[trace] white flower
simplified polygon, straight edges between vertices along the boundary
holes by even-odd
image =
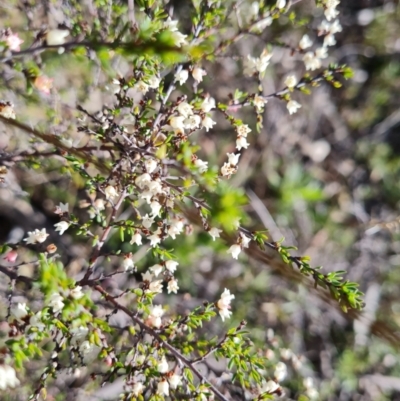
[[[63,234],[69,227],[69,223],[65,221],[61,221],[61,222],[55,224],[56,230],[54,231],[59,231],[59,235],[63,235]]]
[[[135,85],[134,87],[136,90],[144,95],[148,92],[149,88],[149,85],[143,81],[138,81]]]
[[[227,253],[230,253],[234,259],[238,259],[238,257],[241,251],[241,249],[240,245],[236,244],[234,244],[228,249]]]
[[[175,81],[179,81],[179,84],[182,85],[186,82],[189,76],[189,74],[188,70],[184,70],[184,69],[180,71],[175,75]]]
[[[154,217],[150,217],[147,213],[142,219],[142,225],[147,229],[149,229],[153,223],[154,221]]]
[[[207,113],[209,112],[216,107],[215,99],[211,97],[207,96],[203,101],[200,107],[203,112]]]
[[[69,35],[69,31],[67,30],[58,29],[55,29],[48,31],[46,35],[46,39],[47,45],[51,46],[54,45],[61,45],[65,43],[65,38]]]
[[[242,233],[240,233],[241,239],[241,243],[244,248],[248,248],[249,246],[250,241],[251,243],[251,238],[248,237]]]
[[[289,112],[289,114],[293,114],[297,112],[297,111],[301,106],[297,101],[291,100],[287,103],[287,108]]]
[[[5,390],[9,387],[14,388],[20,384],[20,380],[16,377],[16,373],[14,369],[10,366],[6,365],[0,365],[0,390]]]
[[[185,35],[178,31],[174,31],[173,33],[172,31],[172,37],[175,44],[175,46],[180,47],[183,45],[186,45],[187,43],[186,39],[187,35]]]
[[[279,382],[285,379],[285,378],[287,374],[287,367],[285,363],[281,362],[280,362],[276,365],[275,369],[274,374],[275,379]]]
[[[63,298],[59,293],[53,293],[50,298],[49,303],[48,305],[52,308],[54,313],[60,312],[64,307]]]
[[[169,120],[169,125],[175,133],[180,133],[184,132],[185,125],[184,124],[185,117],[181,116],[171,116]]]
[[[317,49],[316,48],[315,55],[320,59],[324,59],[328,57],[327,48],[325,47],[321,47]]]
[[[236,127],[236,130],[238,134],[239,135],[246,138],[248,133],[252,131],[251,130],[246,124],[243,124]]]
[[[133,393],[135,397],[137,397],[143,392],[144,388],[143,384],[141,382],[137,382],[133,385],[132,389],[132,393]]]
[[[220,299],[217,303],[217,307],[221,309],[225,308],[230,307],[231,302],[235,297],[235,295],[231,294],[229,290],[225,288],[222,294]]]
[[[67,203],[64,204],[60,202],[61,203],[57,206],[56,207],[56,211],[60,213],[58,214],[68,213],[69,211],[69,204]]]
[[[296,86],[297,82],[296,77],[294,75],[291,75],[287,76],[284,82],[285,85],[290,89],[294,88]]]
[[[150,191],[155,195],[161,194],[165,194],[165,191],[163,191],[162,185],[159,179],[156,179],[156,180],[149,182],[148,186],[149,190]]]
[[[176,294],[178,290],[179,289],[177,280],[176,279],[172,279],[168,281],[168,284],[167,288],[168,294],[171,293],[171,292]]]
[[[172,273],[174,273],[176,269],[179,264],[178,262],[171,260],[169,260],[165,262],[165,266],[167,270],[168,270]]]
[[[182,220],[177,218],[171,221],[171,224],[168,230],[168,234],[170,235],[172,239],[176,239],[176,235],[178,235],[182,232],[184,225]]]
[[[203,78],[203,76],[207,75],[206,71],[199,67],[194,67],[192,71],[192,75],[196,82],[198,83],[202,82]]]
[[[219,314],[223,322],[224,321],[226,320],[224,319],[229,319],[231,317],[232,313],[229,309],[225,308],[226,309],[221,309],[219,310]]]
[[[312,52],[307,52],[303,57],[303,61],[307,70],[309,70],[313,71],[321,67],[321,60],[317,57],[316,57],[315,53],[311,51]]]
[[[324,40],[323,47],[334,46],[336,44],[336,40],[333,34],[327,34],[324,38]]]
[[[149,286],[149,292],[156,293],[161,293],[162,291],[162,280],[155,280],[157,281],[152,281]]]
[[[157,161],[155,159],[151,158],[148,159],[144,162],[147,173],[152,174],[150,173],[154,172],[158,165]]]
[[[33,327],[37,328],[39,331],[43,331],[45,327],[41,320],[41,310],[34,315],[30,317],[29,324]]]
[[[160,381],[157,386],[157,394],[162,395],[169,396],[169,385],[167,381],[163,380],[164,381]]]
[[[236,166],[238,163],[240,157],[240,153],[236,154],[232,153],[227,153],[228,159],[228,163],[232,166]]]
[[[72,346],[76,346],[82,343],[86,338],[89,332],[89,329],[86,327],[81,326],[79,327],[70,329],[70,333],[72,336],[71,340],[71,344]]]
[[[141,175],[137,177],[136,176],[135,183],[140,189],[144,189],[145,187],[149,185],[152,180],[150,174],[146,173],[145,173]]]
[[[144,272],[146,273],[142,273],[142,280],[145,281],[151,282],[153,278],[153,274],[149,271]]]
[[[207,171],[208,169],[208,162],[206,162],[200,159],[196,159],[194,162],[194,165],[199,169],[199,173],[203,173]]]
[[[340,12],[336,10],[337,5],[339,5],[340,1],[341,0],[326,0],[325,5],[325,11],[324,13],[327,20],[329,21],[335,18],[336,18],[339,13]]]
[[[179,113],[180,114],[186,118],[193,114],[193,106],[186,102],[187,101],[182,101],[177,107],[177,110]]]
[[[221,168],[221,172],[222,176],[226,176],[228,177],[233,174],[236,173],[237,170],[235,166],[233,166],[228,162],[229,163],[224,163],[224,164]]]
[[[263,110],[264,106],[267,102],[263,97],[256,95],[255,96],[253,100],[253,103],[256,108],[257,112],[261,112]]]
[[[212,120],[209,116],[205,116],[201,121],[202,127],[206,128],[206,132],[210,131],[209,130],[210,128],[211,130],[216,123],[216,122]]]
[[[14,105],[10,102],[4,102],[0,101],[0,115],[5,118],[11,119],[15,119],[16,117],[14,109]]]
[[[19,38],[18,35],[19,34],[9,33],[11,34],[6,34],[5,41],[8,47],[11,51],[20,51],[20,46],[24,41]],[[4,40],[4,36],[3,38],[0,38],[0,40]]]
[[[303,50],[312,46],[313,44],[313,43],[307,34],[304,34],[299,43],[299,44],[300,49],[304,49]]]
[[[163,270],[163,266],[159,264],[156,264],[149,268],[153,274],[157,277],[161,272]]]
[[[136,231],[134,235],[133,233],[130,243],[130,244],[134,244],[135,243],[137,245],[141,245],[142,243],[142,239],[141,235],[137,232]]]
[[[236,147],[239,151],[240,150],[243,148],[247,149],[249,145],[249,144],[246,139],[246,138],[242,136],[238,136],[236,142]]]
[[[278,384],[272,380],[270,380],[264,384],[261,389],[261,390],[262,393],[267,392],[265,393],[271,394],[275,392],[281,387]]]
[[[201,117],[198,115],[193,115],[188,118],[184,120],[184,125],[185,129],[197,129],[200,125],[201,121]]]
[[[82,298],[84,294],[82,292],[82,287],[78,285],[72,289],[71,289],[69,294],[72,298],[76,300]]]
[[[119,195],[118,194],[116,190],[113,186],[109,185],[104,190],[106,198],[106,199],[111,200],[112,200]]]
[[[211,228],[208,232],[213,239],[214,242],[217,237],[219,238],[220,237],[220,233],[223,231],[217,228],[213,227],[214,228]]]
[[[283,9],[286,5],[286,0],[278,0],[276,4],[276,7],[279,9]]]
[[[268,53],[268,51],[264,50],[258,58],[251,57],[250,55],[247,56],[247,60],[245,60],[245,64],[244,73],[246,75],[251,76],[256,72],[257,72],[261,75],[265,71],[269,64],[269,62],[272,56],[272,53]]]
[[[14,318],[18,320],[22,320],[24,318],[28,315],[28,312],[26,308],[26,303],[18,303],[18,304],[11,307],[11,314]]]
[[[26,238],[23,240],[27,242],[27,244],[43,243],[46,239],[49,234],[46,233],[46,229],[44,228],[41,230],[36,229],[32,232],[28,232],[28,238]]]
[[[148,78],[147,77],[147,82],[149,87],[153,89],[157,89],[159,87],[160,83],[160,78],[156,76],[152,76]]]
[[[157,368],[158,372],[163,373],[167,373],[169,368],[168,367],[168,363],[164,356],[163,356],[157,366]]]
[[[231,294],[229,290],[225,288],[225,289],[217,303],[217,308],[218,306],[220,317],[224,322],[225,318],[230,318],[232,312],[230,311],[231,301],[236,297],[232,294]]]
[[[175,389],[182,384],[182,377],[179,375],[175,373],[171,376],[170,376],[168,380],[169,380],[170,387],[173,389]]]
[[[150,203],[151,210],[152,210],[151,214],[154,218],[154,216],[159,216],[160,212],[160,211],[162,207],[160,203],[154,200]]]
[[[133,269],[134,267],[134,262],[130,256],[126,257],[124,257],[122,264],[122,266],[125,271],[129,271]]]
[[[328,31],[332,34],[334,34],[342,31],[342,26],[340,24],[339,20],[335,20],[334,22],[330,24]]]
[[[163,26],[164,28],[169,30],[172,32],[174,32],[178,30],[177,26],[179,21],[177,20],[172,20],[171,17],[168,17],[166,21],[164,21]]]
[[[158,228],[156,232],[155,232],[147,238],[150,240],[150,246],[154,246],[153,247],[157,245],[161,242],[161,236],[160,238],[161,232],[161,228]]]
[[[147,320],[146,321],[149,325],[155,328],[159,328],[161,326],[162,322],[161,317],[163,316],[164,312],[161,305],[154,305],[151,309],[150,313]]]

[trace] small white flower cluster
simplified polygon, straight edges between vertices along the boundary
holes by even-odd
[[[86,327],[80,326],[70,330],[71,338],[70,342],[71,346],[78,349],[80,355],[81,355],[82,359],[85,364],[93,362],[97,357],[101,350],[100,347],[88,341],[87,338],[90,330]]]
[[[52,308],[53,312],[56,314],[59,312],[61,312],[65,305],[63,301],[64,301],[64,298],[59,294],[60,293],[54,292],[50,297],[48,304],[48,306]]]
[[[228,178],[237,171],[237,165],[239,161],[240,153],[236,154],[232,153],[227,153],[228,158],[228,162],[225,162],[223,166],[221,168],[221,175]]]
[[[336,44],[335,36],[333,35],[343,30],[338,20],[336,20],[331,23],[328,22],[337,16],[339,12],[335,9],[340,1],[338,0],[325,0],[323,5],[325,9],[325,16],[328,20],[321,23],[318,29],[319,35],[325,35],[323,46],[313,51],[307,51],[302,58],[306,69],[313,71],[322,67],[322,60],[328,57],[328,46],[332,46]],[[299,43],[299,49],[304,50],[309,48],[314,44],[307,33],[301,39]],[[290,114],[294,114],[302,105],[295,100],[289,99],[287,103],[287,108]],[[285,84],[291,92],[298,82],[292,74],[285,79]]]
[[[243,148],[247,149],[249,145],[247,141],[247,134],[252,131],[251,130],[246,124],[242,124],[236,127],[237,134],[236,145],[236,149],[241,150]]]
[[[151,89],[158,89],[160,85],[161,79],[157,76],[148,76],[145,81],[143,80],[137,82],[134,87],[137,91],[144,95]],[[119,80],[114,80],[113,83],[115,84],[118,82],[119,85]]]
[[[31,244],[42,243],[47,240],[48,235],[45,228],[41,229],[43,230],[35,229],[34,231],[30,232],[28,232],[28,237],[23,240],[26,242],[28,243],[26,244]]]
[[[269,53],[266,49],[261,53],[260,57],[255,58],[249,55],[247,57],[244,64],[244,74],[249,76],[253,76],[256,73],[258,73],[260,77],[266,70],[272,57],[272,53]]]
[[[307,52],[303,57],[303,59],[306,69],[313,71],[321,67],[321,60],[327,58],[327,47],[335,45],[336,41],[333,35],[343,30],[338,20],[331,23],[327,22],[335,18],[339,13],[336,8],[340,2],[339,0],[325,0],[324,4],[326,21],[322,22],[318,29],[320,35],[325,35],[323,46],[313,51]],[[308,35],[304,35],[299,43],[299,48],[303,50],[311,47],[313,43]]]
[[[151,327],[156,328],[160,328],[162,324],[162,320],[161,318],[164,314],[165,312],[162,307],[161,305],[154,305],[150,308],[150,312],[149,315],[146,320],[145,323]]]
[[[240,232],[240,236],[238,239],[237,243],[231,246],[227,251],[227,253],[230,253],[234,259],[238,259],[238,257],[243,248],[248,248],[251,240],[252,239],[248,237],[244,234]]]
[[[190,69],[193,79],[194,79],[196,84],[198,84],[203,81],[203,77],[207,75],[206,71],[200,67],[196,66],[195,66]],[[188,80],[189,76],[189,70],[184,69],[180,69],[176,72],[175,77],[175,82],[179,82],[180,85],[182,85]]]
[[[14,388],[20,384],[20,382],[16,375],[15,369],[8,365],[0,365],[0,390],[7,390],[7,388]]]
[[[206,97],[200,106],[200,114],[195,114],[193,110],[193,106],[189,103],[185,101],[180,102],[176,109],[177,114],[173,115],[169,118],[168,123],[161,128],[168,131],[172,131],[176,134],[184,134],[186,129],[193,130],[205,128],[207,132],[217,123],[211,119],[213,118],[203,114],[209,112],[215,108],[215,100],[210,97]]]
[[[164,396],[169,396],[169,392],[170,388],[175,390],[177,387],[182,385],[182,378],[179,374],[175,373],[176,372],[167,374],[169,371],[169,365],[164,355],[161,359],[157,365],[157,371],[163,375],[165,375],[159,382],[157,386],[157,394]]]
[[[178,262],[171,260],[167,260],[161,264],[157,264],[153,266],[146,272],[142,274],[143,281],[146,281],[148,284],[148,292],[157,293],[157,294],[162,292],[162,280],[157,280],[153,281],[153,277],[158,277],[163,270],[167,280],[167,290],[168,294],[173,293],[177,293],[179,288],[177,279],[172,276],[179,264]]]
[[[183,45],[187,45],[187,43],[186,39],[187,35],[182,34],[177,28],[178,22],[177,20],[172,20],[169,16],[168,18],[164,23],[163,25],[164,29],[169,30],[172,34],[173,39],[175,46],[180,47]]]
[[[219,314],[223,322],[226,318],[230,319],[232,313],[230,309],[231,307],[231,301],[236,297],[232,294],[231,294],[229,290],[225,288],[222,294],[220,299],[217,302],[217,307],[219,311]]]

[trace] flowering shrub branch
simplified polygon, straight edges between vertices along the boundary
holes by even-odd
[[[343,310],[362,309],[362,294],[355,283],[343,280],[344,271],[323,273],[309,264],[309,258],[292,254],[293,247],[283,245],[283,239],[271,242],[265,232],[245,229],[238,221],[249,220],[243,209],[246,199],[241,189],[230,186],[227,181],[241,169],[241,158],[252,142],[252,122],[245,123],[233,113],[243,111],[243,120],[252,121],[244,109],[248,108],[256,114],[256,131],[262,130],[262,116],[268,100],[277,99],[285,101],[288,114],[294,114],[303,106],[291,97],[297,92],[306,94],[323,82],[339,88],[341,77],[349,78],[350,69],[332,64],[323,69],[323,62],[342,27],[336,19],[338,1],[318,1],[326,18],[318,30],[324,44],[314,50],[304,50],[314,46],[308,34],[293,33],[299,45],[287,46],[300,60],[305,71],[321,70],[313,76],[306,71],[299,80],[292,74],[286,77],[284,89],[264,96],[263,79],[273,59],[273,47],[280,41],[261,36],[296,3],[279,0],[273,5],[257,2],[225,2],[193,1],[190,25],[160,1],[115,2],[108,8],[96,2],[97,12],[91,26],[82,19],[80,2],[70,1],[73,8],[67,25],[43,30],[22,40],[8,28],[1,32],[1,68],[13,71],[15,78],[25,82],[28,95],[35,90],[43,97],[57,94],[57,81],[43,74],[51,60],[74,60],[87,68],[95,64],[105,85],[93,79],[93,87],[100,87],[107,99],[96,113],[79,101],[71,114],[71,125],[53,119],[45,133],[23,121],[28,119],[22,107],[15,106],[7,99],[0,104],[0,121],[11,136],[28,134],[29,149],[0,152],[1,175],[14,168],[59,172],[78,186],[76,199],[67,192],[54,197],[56,223],[31,228],[19,241],[5,242],[0,251],[11,264],[26,254],[37,255],[36,270],[29,277],[16,271],[20,265],[0,266],[0,272],[11,280],[11,290],[7,298],[8,314],[4,317],[8,332],[0,358],[0,368],[12,371],[8,379],[0,379],[0,388],[15,388],[20,382],[12,366],[28,381],[36,360],[43,362],[30,399],[44,398],[52,380],[64,372],[83,378],[84,387],[91,377],[99,387],[122,377],[119,399],[192,399],[197,400],[270,399],[283,393],[281,383],[286,377],[286,366],[282,361],[274,362],[258,349],[244,330],[244,321],[218,336],[219,321],[228,322],[235,314],[235,295],[226,287],[202,305],[199,300],[179,313],[172,299],[185,299],[180,289],[184,263],[176,255],[186,238],[194,232],[207,234],[208,239],[218,244],[220,236],[230,247],[223,253],[237,260],[243,250],[251,257],[253,248],[273,250],[287,266],[296,267],[302,276],[312,278],[316,287],[327,289]],[[267,44],[258,55],[231,56],[244,62],[239,67],[257,89],[244,92],[238,89],[224,98],[206,92],[204,81],[214,74],[212,65],[245,38],[256,36]],[[197,144],[201,136],[215,133],[228,123],[232,146],[220,166],[213,160],[202,160],[208,156]],[[63,240],[68,235],[76,245],[89,243],[90,251],[81,259],[79,272],[72,274],[67,267]],[[236,22],[233,32],[223,33],[230,27],[232,16]],[[223,375],[216,367],[216,360],[223,360]],[[28,287],[25,294],[17,288],[20,281]],[[289,20],[294,24],[297,15],[290,13]],[[33,21],[27,16],[29,27],[33,30]]]

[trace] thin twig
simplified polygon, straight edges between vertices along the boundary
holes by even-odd
[[[211,390],[219,400],[224,401],[229,401],[200,371],[195,367],[193,362],[188,359],[183,355],[178,350],[163,339],[158,333],[148,326],[132,312],[129,309],[122,305],[117,301],[110,295],[99,285],[94,285],[93,288],[97,291],[102,294],[105,299],[109,302],[117,309],[124,312],[126,314],[137,324],[138,324],[141,329],[145,331],[158,341],[162,347],[166,349],[170,352],[180,361],[187,367],[204,383],[208,384]]]

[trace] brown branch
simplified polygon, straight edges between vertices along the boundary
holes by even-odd
[[[170,352],[188,368],[204,383],[208,384],[210,387],[210,389],[219,400],[224,401],[229,401],[200,371],[195,367],[193,362],[188,359],[183,355],[178,350],[163,339],[157,332],[147,325],[132,312],[127,308],[119,303],[115,298],[110,295],[99,285],[93,285],[93,289],[94,289],[103,295],[104,298],[109,302],[117,309],[123,312],[131,318],[133,322],[137,324],[140,328],[149,334],[159,342],[162,347]]]
[[[30,285],[33,281],[33,279],[29,277],[20,275],[16,272],[10,268],[2,265],[0,265],[0,272],[4,274],[10,278],[11,280],[23,282]]]

